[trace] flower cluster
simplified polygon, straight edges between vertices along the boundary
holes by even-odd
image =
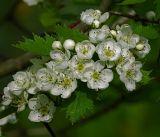
[[[148,54],[150,50],[150,46],[147,39],[136,34],[134,34],[130,26],[126,24],[121,26],[117,26],[115,30],[111,30],[107,25],[100,25],[108,19],[109,15],[107,12],[103,14],[98,10],[89,9],[81,13],[81,21],[86,24],[94,27],[94,29],[89,30],[88,35],[88,40],[84,40],[77,43],[73,39],[68,39],[63,42],[59,41],[54,41],[52,45],[52,49],[50,52],[50,61],[46,63],[40,68],[35,71],[30,70],[17,72],[13,77],[14,80],[8,84],[8,86],[4,88],[3,102],[2,103],[6,106],[10,105],[17,108],[17,111],[23,111],[27,103],[31,111],[28,118],[32,121],[37,122],[43,121],[44,122],[49,122],[52,120],[55,109],[54,101],[47,95],[60,96],[64,99],[70,97],[71,95],[76,89],[79,86],[78,83],[85,83],[88,88],[96,91],[108,88],[110,83],[113,79],[114,74],[115,70],[119,75],[120,79],[125,85],[128,91],[132,91],[136,89],[136,83],[141,81],[142,77],[141,68],[142,64],[139,60],[144,57]]]

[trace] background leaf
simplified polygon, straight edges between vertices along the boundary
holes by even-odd
[[[153,26],[148,26],[136,25],[135,30],[134,28],[134,32],[149,39],[154,39],[158,38],[159,35],[155,28],[151,27]]]
[[[59,39],[61,39],[63,41],[67,39],[72,39],[77,42],[82,42],[80,41],[87,40],[88,39],[87,35],[83,33],[78,30],[74,29],[74,30],[69,28],[66,26],[62,26],[58,25],[56,28],[56,31],[58,35]]]

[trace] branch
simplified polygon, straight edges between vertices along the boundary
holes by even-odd
[[[10,59],[6,61],[5,62],[0,64],[0,76],[3,76],[19,70],[21,70],[30,64],[30,59],[36,56],[30,53],[27,53],[23,55],[13,59]]]
[[[95,119],[96,119],[101,116],[106,114],[107,113],[111,112],[111,111],[119,106],[125,101],[125,97],[124,96],[120,96],[122,97],[119,97],[111,104],[110,105],[103,108],[91,115],[83,119],[71,126],[72,125],[69,125],[63,128],[58,131],[59,134],[62,134],[69,130],[71,128],[75,128],[85,124]]]
[[[119,12],[113,11],[109,11],[110,15],[112,15],[124,17],[137,21],[144,23],[158,24],[159,25],[160,24],[160,20],[149,20],[145,18],[142,18],[136,15],[127,14]]]

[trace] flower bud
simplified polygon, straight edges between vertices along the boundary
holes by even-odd
[[[99,28],[100,24],[101,23],[97,20],[96,19],[93,23],[93,25],[95,28]]]
[[[117,34],[115,30],[111,30],[110,32],[115,38]]]
[[[148,11],[146,14],[147,19],[152,20],[154,19],[156,15],[154,11]]]
[[[68,40],[65,40],[63,44],[64,48],[69,50],[73,50],[75,46],[75,42],[71,39],[66,39]]]
[[[94,10],[99,14],[101,14],[101,11],[99,10]]]
[[[52,45],[52,48],[55,49],[62,49],[62,45],[60,41],[54,41]]]
[[[136,49],[139,50],[143,50],[144,46],[143,44],[138,44],[137,46],[136,44]]]

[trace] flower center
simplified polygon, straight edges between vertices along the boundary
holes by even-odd
[[[81,47],[81,53],[83,54],[87,54],[88,52],[88,48],[86,44],[82,49]]]
[[[133,78],[135,75],[135,71],[133,69],[129,69],[126,73],[126,76],[130,78]]]
[[[80,63],[78,64],[77,65],[77,69],[80,73],[81,72],[84,70],[84,64]]]
[[[49,106],[47,105],[44,106],[39,109],[39,111],[43,116],[47,114],[48,114],[49,110]]]
[[[69,87],[70,86],[72,81],[70,80],[72,79],[67,78],[63,80],[63,86],[65,87]]]
[[[106,49],[105,48],[104,53],[107,57],[113,57],[115,54],[112,50],[108,49]]]
[[[95,80],[99,80],[101,77],[99,72],[98,71],[94,71],[92,75],[92,78]]]

